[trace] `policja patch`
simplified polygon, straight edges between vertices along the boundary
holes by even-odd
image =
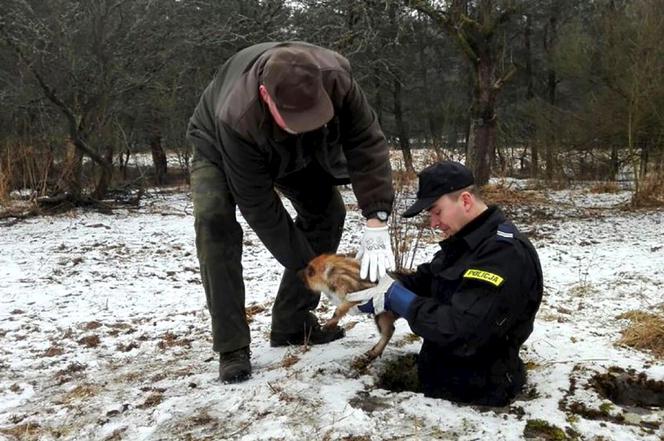
[[[463,278],[474,279],[484,281],[489,283],[497,287],[501,286],[504,282],[504,278],[496,274],[486,271],[475,269],[469,269],[464,273]]]

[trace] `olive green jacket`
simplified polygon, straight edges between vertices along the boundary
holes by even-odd
[[[223,169],[227,177],[230,189],[243,216],[272,254],[287,268],[296,269],[303,268],[314,255],[305,237],[296,227],[274,190],[276,184],[315,161],[338,184],[351,183],[363,216],[368,217],[378,211],[391,212],[394,197],[388,147],[376,116],[359,86],[352,77],[349,61],[336,52],[302,42],[271,43],[259,44],[243,49],[228,60],[205,90],[190,120],[187,135],[200,154]],[[314,131],[290,136],[275,124],[258,91],[262,70],[273,49],[281,45],[297,45],[309,48],[320,66],[324,86],[334,105],[335,116],[328,124]]]

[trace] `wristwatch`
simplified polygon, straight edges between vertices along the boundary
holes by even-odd
[[[369,216],[369,218],[375,218],[383,222],[387,221],[389,214],[385,211],[378,211]]]

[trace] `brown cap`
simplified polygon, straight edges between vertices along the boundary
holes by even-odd
[[[320,69],[314,58],[306,48],[288,47],[278,47],[270,56],[263,69],[262,82],[276,105],[288,128],[299,133],[315,130],[328,122],[334,116],[334,110],[331,100],[323,87]]]

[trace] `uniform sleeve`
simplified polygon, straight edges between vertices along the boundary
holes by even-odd
[[[493,244],[464,269],[460,286],[453,294],[451,304],[442,304],[431,298],[417,298],[411,305],[406,316],[413,332],[437,344],[457,356],[464,357],[474,356],[486,350],[489,345],[497,343],[504,339],[507,332],[529,305],[527,283],[523,283],[533,278],[532,264],[524,252],[513,244]]]
[[[222,153],[224,169],[227,175],[231,191],[244,218],[273,256],[286,268],[296,270],[303,268],[315,255],[303,233],[298,230],[275,191],[272,178],[268,170],[265,160],[256,147],[242,139],[231,128],[225,127],[219,131],[223,146]]]
[[[395,277],[406,289],[421,297],[431,297],[431,284],[432,280],[431,265],[429,262],[418,266],[417,271],[413,274],[396,274]]]
[[[391,212],[394,197],[392,183],[391,167],[389,160],[389,149],[375,113],[368,103],[364,94],[358,84],[351,77],[344,77],[343,82],[350,81],[349,89],[342,102],[342,107],[339,111],[341,126],[341,140],[348,163],[348,168],[352,186],[362,213],[366,217],[377,211]]]

